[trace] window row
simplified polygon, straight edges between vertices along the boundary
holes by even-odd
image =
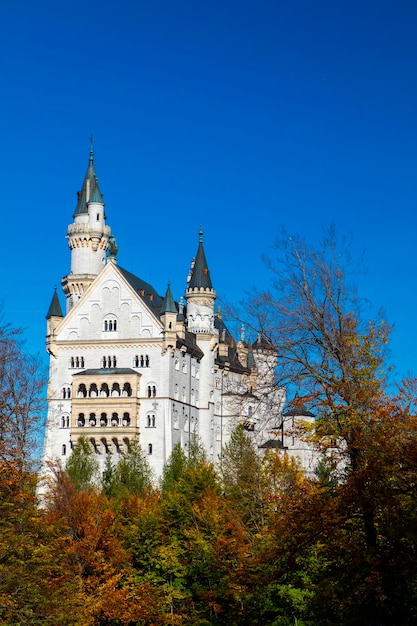
[[[84,398],[88,397],[92,398],[101,397],[128,397],[132,396],[132,386],[127,382],[121,386],[118,382],[114,382],[111,387],[106,383],[102,383],[99,389],[97,383],[93,383],[87,388],[84,383],[80,383],[77,390],[77,398]]]
[[[103,369],[104,368],[116,368],[117,366],[117,360],[116,356],[103,356],[101,361]]]
[[[110,319],[108,320],[104,320],[103,326],[103,330],[106,332],[115,331],[117,330],[117,320],[115,319]]]
[[[150,366],[150,362],[149,357],[148,355],[136,355],[134,358],[134,367],[138,368],[141,367],[141,368]]]
[[[122,417],[119,417],[118,413],[112,413],[111,416],[101,412],[100,417],[94,413],[90,413],[88,417],[83,413],[79,413],[77,420],[77,426],[81,428],[87,426],[92,427],[96,427],[98,423],[100,427],[105,427],[109,426],[114,427],[118,427],[121,425],[124,427],[129,427],[131,424],[131,419],[129,413],[125,412]]]
[[[192,387],[191,392],[191,403],[193,404],[198,401],[199,397],[198,390],[194,390]],[[178,384],[176,384],[174,388],[174,397],[177,401],[180,397],[180,392]],[[185,403],[187,399],[187,395],[185,386],[183,386],[181,392],[181,400]]]
[[[91,438],[90,442],[93,449],[96,454],[100,454],[101,451],[106,454],[112,453],[111,444],[113,444],[113,451],[120,453],[121,451],[121,447],[117,438],[113,438],[111,442],[107,441],[108,440],[103,437],[99,443],[93,438]],[[152,455],[153,451],[153,444],[149,443],[147,449],[148,455]],[[63,443],[62,448],[62,456],[66,456],[67,452],[67,445]],[[126,437],[123,441],[125,448],[128,449],[129,445],[129,441]],[[100,442],[102,446],[100,450]],[[69,447],[72,448],[71,444]]]
[[[109,416],[105,413],[100,413],[99,422],[100,427],[110,426],[115,427],[120,427],[120,420],[117,412]],[[77,427],[84,427],[87,421],[89,426],[96,427],[98,418],[95,413],[91,413],[86,421],[86,417],[84,413],[79,413],[77,421]],[[146,416],[146,428],[156,428],[156,417],[154,413],[151,413]],[[70,416],[66,414],[61,417],[61,428],[70,428]],[[130,418],[129,413],[123,413],[122,426],[130,427]]]
[[[75,356],[70,358],[69,365],[70,368],[83,368],[85,367],[84,358],[85,357],[79,356]]]

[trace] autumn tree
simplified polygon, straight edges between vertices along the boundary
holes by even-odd
[[[4,457],[19,459],[22,464],[27,464],[37,458],[38,448],[43,421],[43,414],[45,407],[43,395],[46,378],[46,372],[40,358],[27,353],[22,337],[22,331],[0,320],[0,439],[3,445],[0,454]]]
[[[321,244],[310,246],[298,236],[292,237],[285,234],[277,246],[278,259],[268,264],[274,275],[271,291],[256,294],[249,304],[253,324],[269,339],[277,354],[275,384],[285,386],[293,398],[294,406],[308,404],[317,414],[314,433],[310,437],[324,457],[317,469],[315,495],[310,494],[298,514],[297,525],[292,524],[294,539],[294,558],[302,559],[305,567],[310,568],[309,579],[316,592],[316,615],[319,623],[395,624],[395,613],[401,617],[401,623],[412,623],[415,598],[415,570],[401,547],[407,545],[408,555],[415,550],[414,535],[408,524],[414,517],[413,507],[409,508],[415,473],[409,462],[414,456],[411,442],[415,442],[417,433],[412,404],[390,397],[387,386],[387,347],[391,328],[381,316],[369,320],[364,317],[364,307],[350,281],[359,267],[351,260],[349,246],[339,241],[331,228]],[[390,584],[389,563],[398,565],[396,583]],[[312,565],[318,557],[321,565],[315,576]],[[395,513],[386,505],[395,502]],[[392,545],[402,557],[395,557]],[[397,528],[407,532],[407,540]],[[321,519],[314,513],[319,510]]]

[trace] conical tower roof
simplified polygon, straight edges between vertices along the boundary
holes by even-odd
[[[94,164],[94,153],[92,144],[91,143],[89,163],[82,187],[81,191],[78,194],[78,202],[74,213],[74,217],[81,214],[88,214],[88,202],[92,199],[97,202],[103,202],[102,194],[99,189],[98,181]]]
[[[46,320],[53,316],[58,317],[63,317],[63,315],[61,307],[58,296],[56,286],[55,289],[54,294],[53,296],[46,316]]]
[[[189,283],[188,288],[192,289],[199,288],[212,290],[213,289],[203,246],[203,232],[200,228],[199,237],[199,245],[194,265]]]
[[[177,313],[177,309],[173,298],[170,286],[170,283],[168,283],[167,289],[161,308],[161,314],[170,313]]]

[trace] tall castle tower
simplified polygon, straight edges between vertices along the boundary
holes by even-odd
[[[106,260],[106,252],[109,246],[111,230],[106,224],[106,220],[103,197],[100,191],[97,176],[95,170],[93,148],[91,144],[89,163],[82,187],[78,194],[78,202],[73,216],[74,222],[68,226],[67,237],[71,255],[70,273],[61,280],[67,303],[66,310],[69,312],[103,268]]]

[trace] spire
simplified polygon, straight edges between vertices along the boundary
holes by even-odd
[[[177,309],[173,298],[170,286],[170,283],[168,282],[167,290],[161,308],[161,314],[170,313],[177,313]]]
[[[188,287],[189,289],[200,288],[213,290],[213,289],[203,246],[203,232],[200,226],[199,237],[199,245]]]
[[[97,176],[95,171],[94,160],[93,140],[90,137],[90,150],[89,163],[82,187],[81,191],[77,192],[78,200],[76,208],[74,213],[74,217],[80,214],[88,214],[88,202],[94,199],[94,201],[103,203],[102,195],[99,189]]]
[[[54,316],[55,317],[63,317],[63,315],[62,311],[57,292],[57,288],[55,286],[54,294],[51,301],[46,318],[47,319]]]

